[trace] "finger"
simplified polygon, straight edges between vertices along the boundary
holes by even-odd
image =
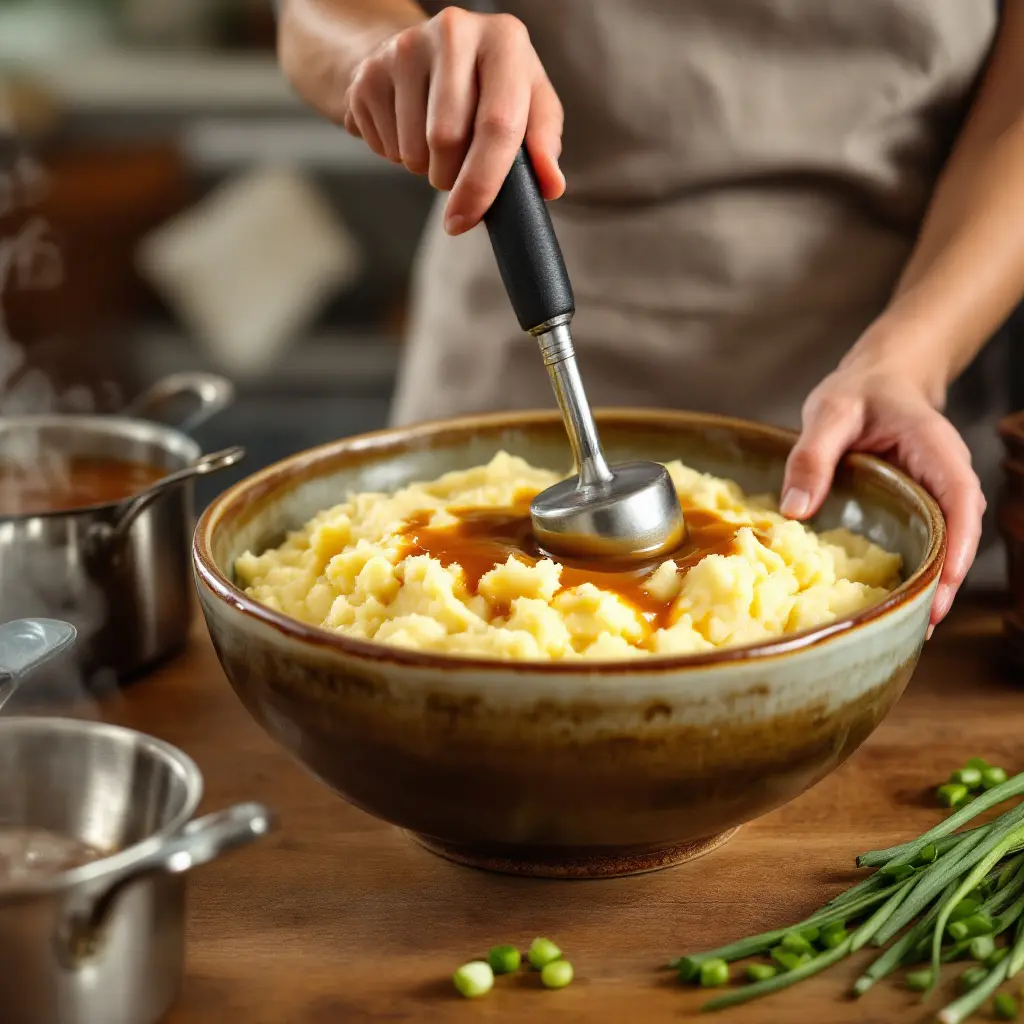
[[[364,140],[369,148],[379,156],[386,156],[383,143],[375,125],[374,119],[372,114],[360,95],[354,95],[351,101],[350,110],[350,115],[356,127],[356,134]]]
[[[371,116],[383,149],[383,155],[394,163],[401,163],[396,122],[396,113],[394,85],[389,75],[386,79],[382,75],[367,92],[364,101]]]
[[[459,19],[450,19],[444,26],[442,38],[431,69],[426,114],[426,137],[429,153],[428,177],[432,186],[443,191],[451,190],[462,166],[468,148],[474,111],[477,103],[476,58],[475,36],[468,35],[472,28]]]
[[[826,394],[812,395],[805,407],[801,434],[786,463],[780,511],[789,518],[803,519],[815,513],[820,507],[831,485],[838,461],[863,430],[863,413],[861,403]]]
[[[361,133],[357,124],[352,110],[351,99],[346,96],[346,111],[344,117],[343,124],[346,131],[355,138],[362,138]]]
[[[402,163],[411,171],[418,174],[426,174],[429,169],[430,156],[426,138],[428,91],[430,70],[429,63],[419,50],[398,51],[394,72],[395,116],[399,156]]]
[[[546,75],[541,71],[531,96],[525,140],[544,198],[550,200],[559,198],[565,190],[565,180],[558,163],[562,145],[562,135],[564,116],[561,104]]]
[[[446,213],[446,227],[450,234],[460,233],[477,224],[493,202],[510,169],[524,138],[529,114],[532,86],[521,76],[521,51],[503,45],[481,53],[478,70],[480,95],[473,124],[471,143],[448,202]]]
[[[969,457],[955,447],[950,436],[957,433],[949,423],[937,418],[936,425],[923,432],[916,449],[919,454],[914,466],[906,467],[930,491],[942,509],[947,527],[947,544],[945,560],[933,604],[931,620],[933,624],[940,622],[948,612],[956,594],[973,562],[980,540],[985,501],[978,479],[970,465]]]

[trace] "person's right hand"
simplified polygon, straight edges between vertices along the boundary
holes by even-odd
[[[334,102],[332,114],[352,135],[362,138],[373,151],[419,174],[426,174],[434,188],[451,192],[445,210],[445,228],[451,235],[462,233],[477,224],[494,200],[524,138],[545,199],[558,198],[565,188],[558,161],[561,149],[563,109],[521,22],[510,14],[481,15],[450,6],[434,17],[392,34],[356,64],[340,107]]]

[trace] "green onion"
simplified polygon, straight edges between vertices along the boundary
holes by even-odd
[[[983,758],[977,757],[972,757],[966,762],[965,767],[968,768],[976,768],[982,771],[990,767],[989,763]]]
[[[1004,961],[960,997],[941,1011],[937,1017],[941,1024],[959,1024],[971,1015],[995,991],[1005,978],[1006,972],[1006,961]]]
[[[989,852],[976,865],[947,904],[939,914],[935,927],[932,950],[932,971],[937,977],[940,960],[942,936],[945,930],[952,907],[981,880],[985,877],[989,870],[1008,853],[1024,841],[1024,829],[1019,824],[1003,834],[1002,830],[997,830],[992,834],[997,837],[1001,836]],[[1012,818],[1015,812],[1010,812],[1003,817]],[[985,847],[987,843],[979,845],[979,850]],[[989,793],[996,793],[995,789]]]
[[[729,980],[729,968],[727,962],[721,959],[713,959],[704,962],[700,968],[700,986],[705,987],[717,987],[727,984]]]
[[[980,935],[971,939],[968,947],[971,958],[978,961],[987,961],[994,953],[996,948],[994,938],[990,935]]]
[[[697,958],[689,957],[681,957],[675,959],[669,963],[669,967],[678,971],[679,980],[685,983],[695,981],[699,975],[700,969],[700,962]]]
[[[1005,783],[981,794],[971,805],[956,812],[915,840],[889,850],[871,851],[859,857],[857,863],[863,867],[873,866],[897,860],[909,863],[925,846],[939,838],[945,837],[988,809],[1004,801],[1024,794],[1024,773],[1009,778]],[[988,831],[993,824],[971,831]]]
[[[458,968],[453,975],[453,983],[456,990],[466,998],[478,998],[490,991],[494,983],[494,975],[491,967],[488,963],[481,961],[471,961]]]
[[[562,954],[558,946],[547,938],[539,937],[534,939],[529,948],[527,956],[529,963],[535,968],[541,971],[547,964],[559,959]]]
[[[519,969],[522,960],[520,950],[513,945],[504,944],[493,947],[488,954],[488,962],[493,971],[497,975],[513,973]]]
[[[818,927],[814,926],[800,928],[799,934],[810,943],[818,941],[820,937],[820,931]]]
[[[1007,947],[1001,947],[992,951],[992,953],[984,960],[984,964],[990,971],[997,966],[1010,955],[1010,949]]]
[[[979,911],[969,917],[952,923],[948,926],[947,931],[954,940],[959,941],[977,936],[990,935],[994,929],[994,921],[987,913]]]
[[[972,766],[963,768],[953,772],[950,777],[950,783],[963,785],[970,789],[974,789],[980,787],[982,783],[982,769]]]
[[[566,987],[572,982],[574,975],[573,965],[567,960],[559,959],[546,963],[541,970],[540,975],[541,982],[544,987],[551,989],[560,989]],[[720,962],[728,978],[728,968],[724,963]],[[702,984],[705,984],[702,971]]]
[[[985,790],[989,790],[1001,785],[1007,781],[1007,773],[1003,768],[994,766],[981,772],[981,784]]]
[[[952,908],[949,919],[952,923],[970,917],[978,911],[982,905],[977,899],[971,897],[967,897],[958,904]]]
[[[747,979],[753,982],[765,981],[774,977],[778,972],[777,967],[769,964],[755,963],[747,965],[746,972]]]
[[[1018,1015],[1018,1005],[1015,999],[1007,993],[998,993],[993,1000],[993,1010],[994,1014],[998,1019],[1005,1020],[1015,1020]]]
[[[926,968],[921,970],[910,972],[905,976],[905,981],[908,988],[914,991],[925,991],[930,987],[932,978],[932,971]]]

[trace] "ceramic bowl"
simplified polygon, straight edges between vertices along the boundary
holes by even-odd
[[[874,731],[901,694],[919,657],[944,551],[945,531],[940,509],[919,487],[879,460],[859,455],[846,458],[817,525],[844,525],[903,555],[906,581],[883,602],[847,620],[757,646],[696,655],[584,664],[510,663],[413,652],[345,637],[302,624],[249,599],[233,582],[232,565],[244,550],[261,551],[351,491],[383,491],[482,463],[501,449],[562,472],[572,463],[557,413],[526,413],[483,416],[370,434],[321,446],[262,470],[227,491],[206,510],[195,533],[194,564],[203,614],[227,677],[252,716],[321,781],[353,804],[414,834],[424,845],[453,859],[497,870],[549,876],[599,876],[655,869],[711,849],[739,825],[792,800],[838,766]],[[685,412],[608,411],[598,417],[610,460],[679,458],[696,469],[734,479],[751,494],[778,489],[793,434],[750,423]]]

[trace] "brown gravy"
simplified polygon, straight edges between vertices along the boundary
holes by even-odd
[[[43,829],[19,826],[0,825],[0,887],[34,882],[90,863],[107,855],[103,851],[74,839]]]
[[[505,563],[510,555],[529,565],[550,556],[564,566],[560,579],[562,590],[587,582],[616,594],[635,608],[653,630],[667,625],[671,604],[648,594],[643,587],[646,580],[664,561],[673,560],[680,571],[687,571],[709,554],[734,554],[736,533],[741,528],[706,510],[684,507],[687,531],[685,541],[673,552],[663,554],[645,563],[619,564],[603,559],[582,560],[549,555],[541,549],[533,535],[528,502],[509,509],[475,508],[457,510],[453,513],[459,521],[455,525],[433,528],[428,525],[432,514],[426,513],[408,520],[402,532],[407,543],[402,556],[428,554],[446,567],[456,563],[463,569],[470,592],[476,593],[481,578],[497,565]]]
[[[89,506],[120,501],[147,488],[167,474],[167,470],[150,464],[107,457],[69,456],[48,464],[45,458],[41,464],[31,465],[0,461],[0,516],[23,515],[66,511]]]

